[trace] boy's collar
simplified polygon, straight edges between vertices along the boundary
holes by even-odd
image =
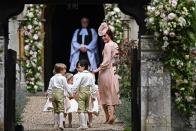
[[[86,73],[90,72],[87,70],[82,71],[85,73]]]
[[[60,73],[56,73],[58,74],[54,74],[57,75],[63,75]]]

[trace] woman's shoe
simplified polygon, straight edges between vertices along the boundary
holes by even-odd
[[[109,117],[108,124],[114,124],[114,122],[116,118],[114,115],[114,106],[108,106],[108,111]]]
[[[116,117],[114,115],[112,119],[111,117],[109,121],[108,119],[108,124],[114,124]]]

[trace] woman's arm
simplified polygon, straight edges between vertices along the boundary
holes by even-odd
[[[111,51],[111,46],[107,44],[106,44],[104,48],[104,54],[103,61],[100,65],[99,70],[103,70],[103,69],[107,68],[107,65],[108,67],[111,61],[111,53],[112,49]]]

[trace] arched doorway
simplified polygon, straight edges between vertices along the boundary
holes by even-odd
[[[62,4],[64,5],[48,6],[45,12],[46,23],[46,27],[45,31],[46,31],[44,55],[45,61],[45,69],[44,73],[45,89],[46,91],[48,84],[50,76],[51,78],[52,73],[52,69],[55,64],[59,62],[67,64],[68,70],[70,65],[69,59],[70,55],[70,49],[72,36],[75,30],[80,27],[80,21],[81,17],[85,16],[89,18],[90,20],[90,27],[94,28],[96,31],[103,20],[104,18],[104,9],[102,4],[84,5],[80,5],[77,7],[73,8],[68,4],[66,5]],[[103,45],[98,41],[99,52],[101,52]]]

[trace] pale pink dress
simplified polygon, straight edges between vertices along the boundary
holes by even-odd
[[[99,69],[99,75],[98,84],[99,88],[100,100],[101,104],[112,105],[118,105],[120,101],[119,102],[119,97],[116,90],[117,89],[119,88],[115,86],[119,85],[117,83],[117,79],[115,77],[113,68],[112,63],[113,65],[113,59],[116,54],[119,51],[116,49],[116,45],[113,41],[109,41],[111,42],[105,44],[105,46],[103,50],[103,61],[100,66]]]

